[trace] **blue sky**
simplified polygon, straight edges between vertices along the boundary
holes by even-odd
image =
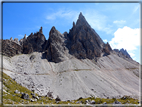
[[[55,25],[56,29],[62,33],[66,32],[65,31],[69,32],[69,28],[71,30],[73,21],[76,22],[78,17],[79,13],[82,12],[88,22],[95,30],[100,36],[104,42],[109,42],[111,46],[114,50],[114,48],[120,49],[123,48],[127,50],[133,59],[137,61],[138,62],[140,62],[140,8],[140,4],[138,3],[3,3],[3,39],[18,38],[19,40],[24,37],[25,33],[27,36],[31,34],[30,33],[39,31],[39,30],[42,25],[43,29],[43,33],[45,36],[47,40],[48,38],[50,29]]]

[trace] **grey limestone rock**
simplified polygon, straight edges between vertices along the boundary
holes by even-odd
[[[40,32],[35,33],[33,34],[31,33],[27,38],[24,42],[23,40],[23,52],[24,54],[28,54],[34,52],[42,52],[43,50],[43,46],[46,40],[44,35],[43,35],[41,30],[43,29],[40,29]]]
[[[95,57],[100,57],[104,47],[104,43],[103,42],[96,32],[91,27],[88,23],[85,18],[82,14],[81,12],[77,21],[76,26],[74,22],[72,28],[67,36],[69,41],[68,40],[68,44],[67,46],[69,49],[70,54],[74,55],[76,58],[83,59],[87,58],[89,59],[93,59]],[[108,51],[107,53],[109,53]]]
[[[12,40],[2,40],[2,54],[10,57],[13,56],[17,54],[21,54],[23,49],[22,46],[16,43]]]
[[[59,31],[58,32],[54,26],[53,26],[49,34],[48,44],[46,54],[46,58],[50,61],[56,62],[57,63],[65,60],[66,58],[66,54],[65,56],[66,52],[65,52],[67,49],[64,42],[65,42],[64,34],[63,36]]]

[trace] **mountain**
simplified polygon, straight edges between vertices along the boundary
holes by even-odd
[[[128,53],[126,49],[124,50],[123,48],[119,50],[118,49],[114,49],[115,53],[116,51],[118,55],[119,53],[119,56],[123,56],[122,55],[127,58],[132,59],[130,55]]]
[[[49,92],[52,92],[53,98],[59,97],[62,100],[72,100],[80,98],[80,97],[85,98],[92,96],[103,98],[107,98],[120,97],[127,95],[135,98],[139,98],[139,63],[130,58],[128,52],[121,50],[112,50],[111,46],[107,43],[105,44],[100,37],[93,28],[89,25],[84,16],[80,12],[77,22],[73,22],[73,26],[70,30],[69,33],[65,32],[62,34],[53,26],[50,31],[48,40],[46,40],[41,27],[39,31],[35,33],[31,33],[28,37],[25,37],[19,41],[17,39],[3,40],[2,43],[3,65],[3,72],[8,75],[18,83],[30,90],[34,90],[38,94],[44,96]]]

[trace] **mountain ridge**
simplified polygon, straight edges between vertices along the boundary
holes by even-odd
[[[2,49],[2,54],[9,56],[13,56],[17,54],[29,54],[33,52],[43,52],[43,56],[44,56],[50,61],[57,62],[63,61],[63,59],[69,59],[67,58],[68,56],[72,55],[76,57],[76,58],[83,59],[87,58],[92,59],[97,59],[97,58],[102,56],[109,55],[113,50],[114,51],[118,54],[121,52],[112,49],[108,42],[105,44],[98,34],[96,32],[88,23],[82,13],[80,12],[78,19],[76,23],[76,25],[73,21],[73,26],[70,30],[69,33],[65,32],[66,33],[62,34],[58,31],[56,29],[54,26],[51,29],[49,33],[49,38],[46,40],[44,35],[42,31],[42,26],[39,30],[39,32],[33,34],[32,32],[28,37],[24,36],[24,38],[19,40],[15,38],[14,41],[11,37],[10,40],[3,40]],[[126,57],[130,59],[132,59],[128,53],[121,50],[122,55],[120,56]],[[58,52],[59,50],[55,48],[57,47],[55,46],[51,46],[49,45],[53,44],[58,42],[61,46],[58,45],[56,46],[59,46],[60,52]],[[52,54],[55,53],[57,53],[58,54],[54,56],[57,58],[53,58],[51,57],[55,55],[51,55],[50,56],[51,52],[51,48],[54,52],[53,51]],[[58,60],[56,61],[55,59],[58,58]],[[54,39],[52,39],[53,37],[51,36],[54,36]],[[60,44],[64,44],[63,47],[61,47],[63,45]],[[63,51],[67,50],[66,51],[66,52]],[[69,54],[71,54],[70,55],[66,55]],[[64,57],[65,55],[66,57],[66,58]]]

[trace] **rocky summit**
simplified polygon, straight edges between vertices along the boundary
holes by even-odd
[[[127,51],[123,49],[119,50],[115,48],[113,51],[109,43],[104,43],[100,37],[92,27],[89,24],[85,18],[82,13],[80,13],[76,23],[74,21],[72,27],[69,32],[65,32],[62,34],[53,26],[50,31],[48,40],[46,40],[41,27],[39,31],[35,33],[31,33],[27,38],[25,34],[24,39],[18,40],[19,39],[2,40],[3,67],[3,72],[10,76],[14,81],[27,88],[42,96],[49,96],[49,93],[52,93],[52,98],[56,98],[62,100],[72,100],[80,98],[86,98],[91,96],[103,98],[106,97],[115,98],[126,95],[131,97],[138,98],[139,96],[139,64],[131,58]]]

